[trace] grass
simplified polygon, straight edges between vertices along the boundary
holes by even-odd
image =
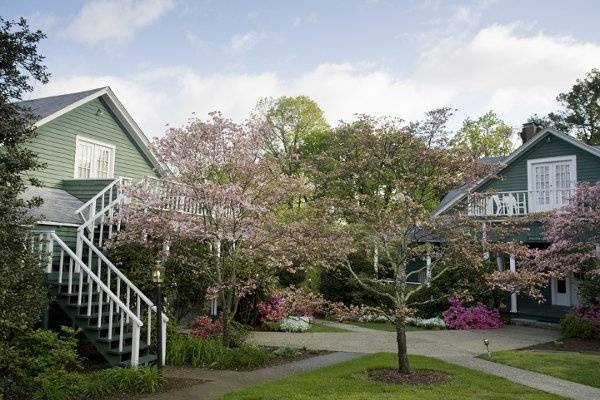
[[[492,353],[492,361],[523,369],[541,373],[555,377],[595,387],[600,388],[600,355],[568,354],[557,352],[523,351],[504,351]],[[487,356],[480,356],[487,360]]]
[[[395,332],[396,328],[394,324],[390,322],[351,322],[349,324],[366,328],[390,332]],[[408,325],[406,325],[406,331],[415,331],[428,330],[425,328],[417,327]]]
[[[365,372],[370,369],[382,368],[395,366],[395,354],[383,353],[364,357],[311,372],[294,375],[280,380],[261,384],[225,395],[222,400],[252,400],[256,399],[267,400],[285,399],[294,400],[312,400],[316,399],[335,400],[342,398],[346,400],[387,400],[391,399],[414,400],[473,400],[477,399],[496,400],[524,399],[533,400],[549,400],[562,399],[562,397],[545,393],[514,383],[502,378],[471,370],[428,357],[416,356],[409,357],[413,368],[429,369],[446,372],[451,375],[450,383],[434,386],[399,386],[374,382],[367,379]]]
[[[332,333],[349,332],[348,330],[341,328],[326,325],[315,323],[310,323],[310,328],[308,332],[313,333]]]

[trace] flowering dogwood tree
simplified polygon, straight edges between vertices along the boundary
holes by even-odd
[[[317,199],[312,203],[322,211],[315,213],[314,243],[325,241],[318,236],[327,232],[328,252],[335,251],[338,256],[330,266],[345,269],[364,288],[377,295],[382,300],[379,310],[396,324],[398,355],[398,372],[410,373],[405,330],[406,322],[418,303],[434,300],[418,300],[416,295],[426,288],[428,283],[442,279],[451,271],[459,269],[484,269],[480,224],[468,226],[472,221],[457,214],[431,219],[430,212],[436,200],[451,189],[481,176],[487,171],[468,151],[454,151],[430,146],[398,120],[378,120],[364,116],[351,123],[343,123],[332,132],[331,144],[313,162],[312,174],[315,178]],[[370,273],[359,273],[352,264],[349,256],[360,249],[377,251],[378,267]],[[426,275],[424,285],[414,284],[416,277]]]
[[[519,225],[527,225],[540,220],[545,233],[545,240],[551,244],[545,249],[530,248],[518,242],[490,243],[488,248],[514,255],[518,261],[517,272],[506,271],[497,271],[490,275],[490,284],[495,287],[513,293],[522,293],[540,301],[544,300],[541,289],[548,285],[550,278],[564,279],[570,274],[583,274],[583,282],[600,277],[600,207],[600,184],[581,183],[567,205],[549,214],[520,219]],[[592,297],[598,296],[597,291]],[[590,302],[596,298],[589,298]]]
[[[155,247],[157,251],[169,249],[164,243],[181,239],[192,240],[193,246],[204,246],[203,260],[194,260],[193,252],[185,252],[185,246],[177,246],[183,251],[162,255],[180,258],[188,264],[196,261],[201,265],[206,265],[206,275],[210,281],[209,296],[218,298],[223,325],[223,342],[228,345],[230,324],[236,312],[240,298],[253,289],[260,279],[290,265],[294,255],[293,246],[278,219],[278,209],[285,206],[290,198],[303,190],[303,184],[294,179],[274,172],[271,164],[262,151],[267,133],[262,125],[250,122],[244,125],[235,124],[218,113],[211,113],[208,122],[193,118],[185,127],[169,129],[164,137],[154,142],[154,149],[166,170],[162,180],[147,180],[130,188],[128,205],[123,211],[128,227],[117,240],[142,242]]]

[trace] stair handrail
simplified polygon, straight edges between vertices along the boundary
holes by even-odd
[[[78,227],[77,229],[79,232],[83,232],[85,228],[89,228],[91,225],[95,224],[96,221],[116,204],[117,204],[121,201],[124,196],[119,194],[119,195],[102,209],[95,214]]]
[[[115,179],[110,183],[106,186],[99,192],[91,198],[75,211],[75,214],[81,214],[83,210],[90,206],[93,203],[99,198],[102,196],[113,187],[118,184],[119,184],[123,181],[123,177],[120,177]]]
[[[134,284],[101,252],[81,231],[79,234],[81,238],[89,247],[118,277],[146,303],[146,305],[156,312],[156,308],[153,302]],[[168,322],[169,318],[162,312],[162,318],[164,322]]]
[[[97,275],[66,245],[54,231],[50,231],[51,238],[59,245],[61,249],[65,251],[93,281],[101,288],[104,293],[110,297],[112,301],[128,315],[139,327],[143,326],[143,321],[134,314],[112,291],[111,289],[107,287]]]

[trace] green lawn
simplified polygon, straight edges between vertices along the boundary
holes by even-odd
[[[492,361],[520,368],[545,374],[559,378],[595,387],[600,387],[600,356],[596,355],[570,354],[562,354],[558,352],[522,351],[504,351],[492,353]],[[487,355],[481,357],[487,359]]]
[[[350,322],[349,324],[366,328],[377,330],[392,332],[396,331],[395,325],[390,322]],[[425,328],[416,327],[407,325],[406,328],[407,331],[412,331],[427,330]]]
[[[279,380],[254,386],[243,390],[230,393],[221,399],[228,400],[240,399],[253,400],[274,400],[278,399],[301,400],[323,399],[328,400],[389,400],[393,399],[412,400],[467,400],[471,399],[500,400],[520,399],[539,400],[562,399],[562,397],[548,394],[496,377],[447,363],[433,358],[414,356],[410,358],[413,368],[429,369],[447,372],[452,375],[450,383],[434,386],[401,386],[377,383],[367,379],[365,372],[369,369],[395,366],[395,354],[382,353],[364,357],[311,372],[295,375]]]
[[[348,330],[344,329],[316,323],[310,323],[310,328],[308,332],[313,333],[332,333],[349,332]]]

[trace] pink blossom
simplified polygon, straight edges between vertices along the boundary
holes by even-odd
[[[453,298],[454,299],[450,299],[450,308],[443,313],[443,319],[448,329],[455,329],[459,330],[468,329],[483,329],[500,328],[502,325],[502,320],[498,311],[499,310],[490,309],[479,303],[472,307],[465,307],[461,301]]]

